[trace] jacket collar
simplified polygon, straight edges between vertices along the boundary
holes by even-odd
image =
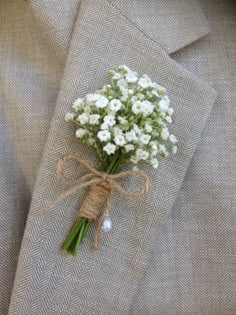
[[[133,300],[148,263],[153,248],[158,240],[160,225],[165,223],[178,194],[191,159],[200,140],[201,134],[216,97],[215,91],[207,84],[176,64],[159,44],[141,31],[112,4],[105,0],[89,0],[82,2],[72,39],[67,62],[55,112],[35,189],[21,250],[9,314],[31,314],[35,313],[50,314],[57,308],[58,312],[73,313],[126,314]],[[73,151],[85,159],[92,159],[90,150],[78,143],[74,136],[74,130],[64,122],[64,114],[70,110],[73,100],[100,87],[107,80],[106,73],[110,66],[126,64],[140,73],[148,73],[151,78],[167,88],[175,110],[175,121],[172,132],[179,138],[179,152],[175,157],[162,162],[159,170],[152,171],[149,167],[144,170],[149,176],[152,184],[149,192],[143,200],[124,200],[118,195],[114,198],[111,213],[115,227],[110,235],[103,235],[101,249],[97,254],[91,247],[94,237],[94,231],[90,232],[90,237],[83,245],[77,258],[72,258],[62,254],[60,247],[70,228],[83,197],[82,192],[54,208],[45,216],[41,216],[41,211],[65,189],[56,176],[56,164],[61,157]],[[74,172],[82,173],[77,169],[72,168]]]

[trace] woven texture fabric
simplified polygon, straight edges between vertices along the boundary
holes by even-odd
[[[0,258],[0,315],[7,314],[21,242],[28,213],[35,182],[48,133],[56,102],[68,50],[67,40],[69,31],[73,29],[73,22],[77,14],[76,7],[67,1],[67,11],[62,9],[63,5],[53,6],[50,11],[46,9],[50,2],[39,3],[35,1],[4,1],[0,2],[0,135]],[[61,40],[53,41],[55,32],[59,38],[60,31],[56,27],[59,23],[55,18],[60,10],[60,25],[67,37],[60,35]],[[54,29],[42,23],[42,18],[55,26]],[[50,19],[47,14],[55,17]]]
[[[132,1],[97,0],[67,1],[0,1],[0,102],[1,106],[0,123],[1,134],[0,167],[0,241],[0,315],[95,314],[236,314],[235,224],[236,146],[234,133],[235,117],[235,98],[236,56],[235,3],[221,0],[192,1]],[[126,64],[140,73],[145,73],[167,88],[175,110],[173,133],[179,138],[179,150],[175,158],[163,160],[158,171],[144,168],[151,181],[151,189],[144,199],[127,200],[115,195],[110,213],[114,227],[112,232],[101,237],[101,247],[98,253],[93,249],[94,227],[82,245],[77,258],[64,255],[60,247],[69,230],[83,199],[83,192],[69,198],[42,217],[40,212],[66,189],[56,176],[56,163],[63,155],[74,152],[97,165],[90,149],[78,143],[74,136],[74,130],[64,122],[64,117],[74,99],[98,88],[107,81],[106,71],[113,65]],[[68,173],[80,175],[85,171],[71,163]],[[135,182],[126,181],[126,189],[135,189]]]
[[[193,0],[185,1],[187,0],[169,1],[157,1],[149,0],[145,1],[129,0],[109,0],[113,5],[120,9],[121,13],[126,17],[147,36],[160,44],[168,53],[172,53],[184,47],[201,38],[209,33],[209,24],[199,4],[198,0]]]
[[[236,184],[236,149],[235,126],[236,110],[235,105],[236,89],[235,85],[236,75],[236,3],[232,1],[202,1],[201,5],[211,27],[211,34],[203,39],[172,55],[172,58],[206,81],[211,82],[218,93],[217,100],[208,119],[202,135],[201,140],[190,164],[177,199],[172,209],[166,225],[162,226],[158,243],[154,248],[144,276],[139,286],[139,290],[130,310],[130,314],[187,314],[236,314],[236,228],[235,198]]]

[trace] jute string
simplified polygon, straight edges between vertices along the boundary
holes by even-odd
[[[105,202],[106,204],[96,230],[95,245],[96,249],[98,247],[101,228],[104,220],[111,206],[113,192],[115,191],[122,195],[132,198],[138,198],[143,196],[148,191],[149,185],[149,178],[142,171],[133,171],[131,170],[122,172],[115,174],[109,174],[99,171],[92,167],[88,161],[82,159],[76,155],[70,154],[58,161],[57,168],[57,173],[65,185],[75,185],[63,193],[42,212],[46,212],[71,195],[85,187],[89,187],[87,194],[81,207],[79,216],[91,220],[96,220]],[[64,171],[66,161],[77,161],[91,172],[77,179],[65,178]],[[129,176],[134,176],[143,179],[143,184],[140,191],[134,192],[127,191],[121,187],[117,180],[124,178]]]

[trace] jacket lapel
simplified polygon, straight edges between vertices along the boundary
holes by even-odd
[[[157,242],[160,225],[165,222],[179,191],[192,156],[200,140],[201,134],[217,94],[212,88],[178,65],[158,43],[133,24],[121,11],[105,0],[87,0],[82,1],[70,48],[64,76],[42,163],[35,190],[23,241],[9,314],[127,314],[144,272],[153,248]],[[173,158],[164,160],[158,170],[144,169],[151,181],[151,188],[145,198],[137,200],[125,200],[119,195],[115,195],[110,213],[114,227],[110,234],[102,235],[102,244],[99,252],[95,252],[91,245],[94,239],[94,230],[92,230],[76,258],[64,255],[60,247],[70,228],[83,197],[83,191],[63,202],[43,217],[40,212],[66,189],[56,176],[56,163],[63,155],[74,152],[83,158],[94,160],[91,150],[78,143],[74,136],[74,129],[63,121],[65,113],[70,110],[73,100],[102,86],[107,80],[106,74],[109,67],[121,64],[126,64],[141,74],[146,72],[154,80],[166,87],[175,110],[175,121],[173,125],[173,132],[179,139],[178,154]],[[79,175],[83,172],[73,164],[70,170]],[[133,183],[129,181],[128,186],[132,187]]]
[[[160,45],[170,54],[198,40],[208,34],[210,30],[208,22],[202,10],[198,0],[189,0],[167,1],[163,0],[159,1],[153,0],[144,1],[130,0],[109,0],[112,4],[118,8],[124,16],[125,16],[142,32]]]

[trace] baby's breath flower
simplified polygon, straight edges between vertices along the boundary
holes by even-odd
[[[166,149],[164,145],[159,145],[158,150],[161,154],[165,154],[166,153]]]
[[[116,112],[120,110],[122,106],[122,104],[120,100],[118,99],[115,99],[111,100],[109,104],[109,109],[110,107],[111,111]]]
[[[152,85],[152,81],[151,80],[147,75],[144,75],[139,79],[138,84],[139,85],[143,88],[145,89],[151,86]]]
[[[137,164],[139,161],[137,157],[138,156],[132,155],[130,159],[130,160],[133,164]]]
[[[143,100],[145,97],[145,95],[141,93],[139,93],[138,92],[137,97],[139,100]]]
[[[115,128],[114,126],[112,130],[114,135],[114,136],[123,135],[123,132],[121,128],[115,126]]]
[[[151,138],[151,136],[146,134],[144,134],[140,136],[139,141],[143,144],[148,144]]]
[[[158,147],[156,142],[155,141],[151,141],[149,144],[151,148],[151,150],[156,151]]]
[[[170,135],[169,137],[169,141],[174,144],[177,143],[177,140],[175,136],[174,135]]]
[[[114,139],[115,144],[119,146],[124,146],[126,143],[125,137],[122,135],[116,135]]]
[[[132,104],[134,104],[138,99],[138,97],[136,96],[132,96],[131,99]]]
[[[103,108],[107,106],[109,101],[105,96],[101,95],[100,96],[96,102],[95,104],[97,108]]]
[[[158,150],[153,150],[153,152],[152,150],[150,154],[151,158],[156,158],[158,154]]]
[[[151,98],[153,97],[153,94],[148,90],[146,90],[146,97]]]
[[[133,144],[126,144],[124,147],[126,152],[129,152],[134,150],[135,148]]]
[[[136,154],[137,159],[140,160],[147,160],[149,156],[149,152],[142,149],[137,149]]]
[[[72,108],[76,111],[77,111],[82,108],[82,107],[84,104],[84,102],[82,98],[79,98],[75,100],[72,106]]]
[[[116,146],[114,144],[108,143],[103,147],[103,151],[104,151],[109,155],[114,154],[115,150],[116,150]]]
[[[107,126],[111,127],[115,125],[116,123],[116,121],[113,115],[106,115],[104,118],[104,122]]]
[[[80,114],[77,119],[80,123],[82,125],[83,125],[89,122],[89,115],[85,113],[81,114]]]
[[[126,102],[127,101],[129,96],[129,92],[128,88],[127,88],[124,86],[120,86],[120,90],[122,95],[121,98],[120,98],[122,102]]]
[[[177,146],[173,146],[172,149],[172,154],[176,154],[177,152]]]
[[[172,123],[172,118],[170,116],[166,116],[165,119],[168,123]]]
[[[152,127],[149,123],[145,123],[145,131],[149,133],[153,132],[152,131]]]
[[[102,123],[100,128],[102,129],[100,130],[108,130],[109,129],[109,125],[105,122],[103,123]]]
[[[142,111],[145,115],[149,115],[153,113],[154,107],[150,101],[146,100],[144,101],[142,101]]]
[[[87,103],[92,103],[96,101],[100,98],[100,94],[99,94],[93,93],[95,94],[88,94],[86,95],[86,99]]]
[[[136,135],[139,136],[143,133],[142,132],[140,128],[135,124],[133,126],[133,130],[134,130]]]
[[[77,138],[81,138],[87,134],[88,132],[88,130],[87,129],[79,128],[78,130],[77,128],[75,135]]]
[[[122,65],[118,67],[119,69],[123,70],[127,73],[131,71],[131,69],[126,65]]]
[[[156,82],[152,82],[151,86],[152,88],[157,90],[159,87],[159,86]]]
[[[126,102],[128,99],[128,94],[126,95],[122,95],[121,100],[122,102]]]
[[[89,122],[91,125],[95,125],[99,124],[100,115],[96,114],[93,114],[89,116]]]
[[[154,158],[150,160],[151,164],[154,168],[158,168],[159,163],[157,159],[155,158]]]
[[[163,100],[162,98],[159,102],[159,107],[161,112],[167,112],[168,110],[169,105],[169,101],[168,100],[163,98]]]
[[[104,85],[102,88],[102,92],[105,93],[106,93],[110,90],[109,89],[108,85]]]
[[[135,101],[137,102],[133,103],[132,108],[133,113],[136,114],[142,113],[143,109],[142,102],[140,101]]]
[[[65,121],[69,122],[74,120],[76,116],[75,115],[74,113],[67,113],[65,116]]]
[[[125,77],[127,82],[132,83],[133,83],[137,82],[138,78],[137,73],[132,71],[129,71],[126,75]]]
[[[101,142],[105,142],[109,140],[110,140],[111,136],[110,132],[107,130],[102,130],[98,132],[97,136]]]
[[[157,117],[156,121],[159,125],[160,127],[165,128],[167,127],[166,122],[162,119],[165,118],[165,117],[160,118],[162,117],[158,118]]]
[[[138,139],[134,130],[131,130],[125,134],[125,137],[128,142],[134,142],[138,140]]]
[[[159,93],[165,94],[166,92],[166,88],[163,87],[157,84],[157,89]]]
[[[120,124],[124,125],[128,123],[128,120],[126,118],[119,116],[118,115],[118,120]]]
[[[153,89],[151,92],[154,96],[159,97],[159,95],[157,91],[158,90]]]
[[[118,80],[117,83],[118,87],[122,90],[122,88],[124,92],[124,88],[127,89],[128,85],[126,80],[123,78],[122,78]],[[127,92],[128,94],[128,91]]]
[[[161,112],[159,115],[159,116],[161,119],[165,119],[166,117],[166,113],[165,112]]]
[[[168,108],[167,112],[168,114],[168,115],[172,116],[174,112],[173,108]]]
[[[161,136],[163,140],[167,140],[169,136],[169,132],[167,128],[164,128],[161,133]]]
[[[131,96],[134,94],[134,91],[131,89],[128,90],[128,95]]]
[[[121,73],[115,73],[112,77],[112,79],[117,80],[121,79],[123,77]]]

